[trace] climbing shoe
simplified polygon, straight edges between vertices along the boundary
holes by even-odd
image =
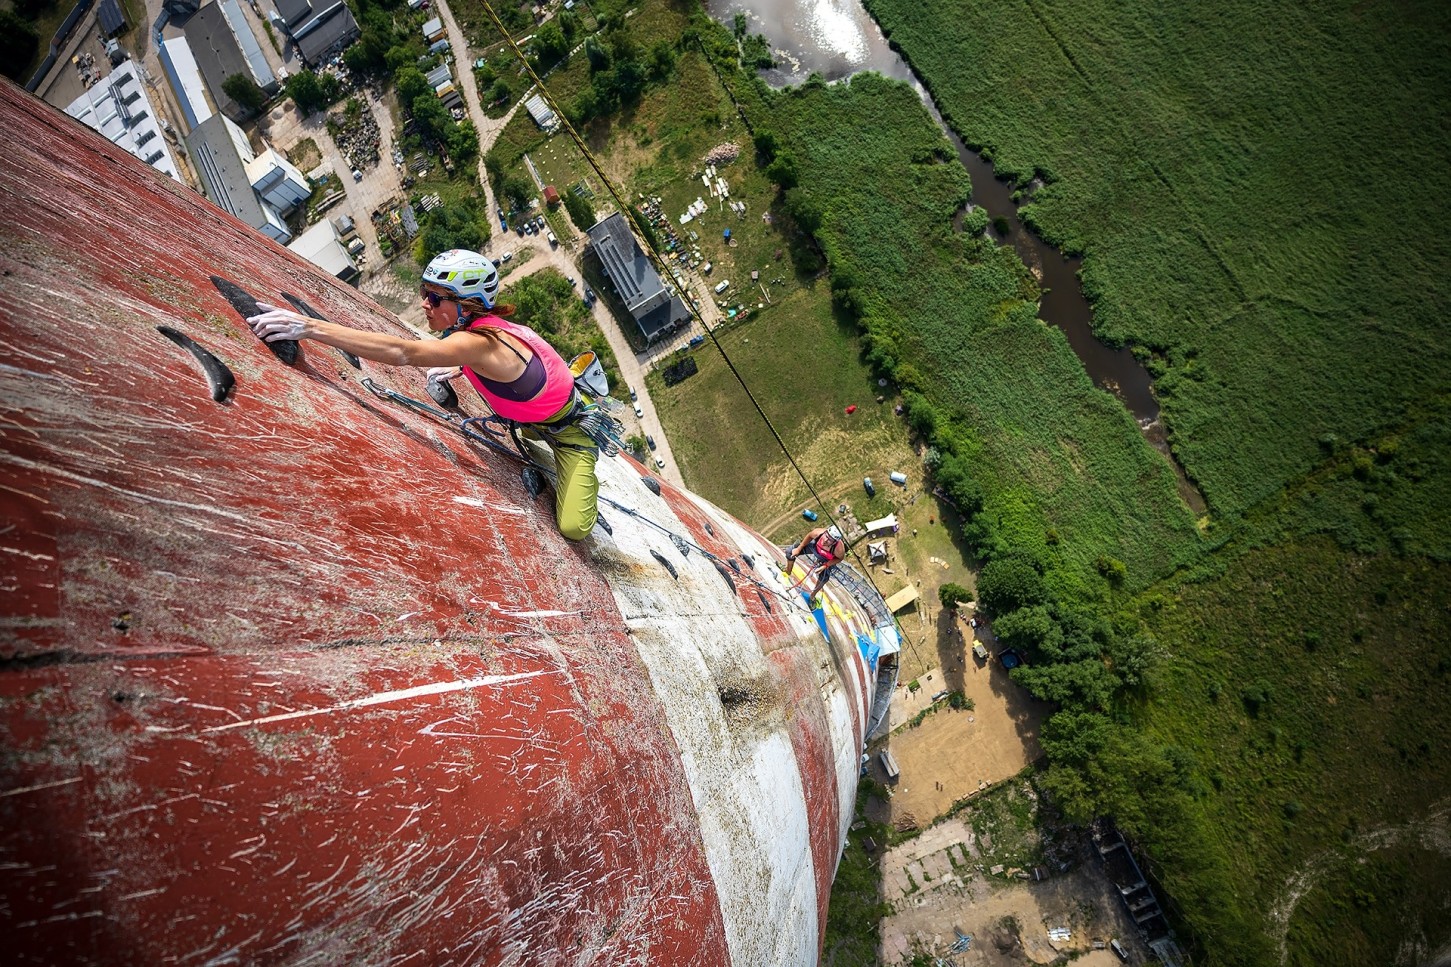
[[[523,483],[525,488],[533,498],[537,498],[545,488],[545,480],[539,470],[533,467],[524,467],[521,474]]]

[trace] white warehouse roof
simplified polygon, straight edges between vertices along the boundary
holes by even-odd
[[[90,88],[67,107],[66,113],[99,132],[115,144],[175,180],[180,180],[175,161],[162,134],[158,119],[141,82],[135,62],[128,60],[111,72],[104,81]]]

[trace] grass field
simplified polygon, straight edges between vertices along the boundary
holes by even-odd
[[[768,101],[772,127],[792,146],[801,179],[797,202],[821,220],[816,232],[831,261],[832,284],[852,306],[880,368],[892,368],[897,382],[917,388],[985,494],[980,526],[996,540],[1056,558],[1073,578],[1092,573],[1093,561],[1105,554],[1126,563],[1129,584],[1137,587],[1171,571],[1198,547],[1193,519],[1177,496],[1171,469],[1145,442],[1133,420],[1112,396],[1094,388],[1060,332],[1036,320],[1036,288],[1013,251],[953,232],[949,221],[966,195],[965,174],[909,87],[866,74],[845,85],[809,85]]]
[[[1451,673],[1451,565],[1349,555],[1323,537],[1246,554],[1214,581],[1168,588],[1143,603],[1148,625],[1169,650],[1149,678],[1149,700],[1137,715],[1142,729],[1183,756],[1199,789],[1194,819],[1212,834],[1230,860],[1227,872],[1249,909],[1268,909],[1285,898],[1290,879],[1323,855],[1334,869],[1289,918],[1291,964],[1372,963],[1407,937],[1421,935],[1436,949],[1451,941],[1451,923],[1444,918],[1448,879],[1410,893],[1404,888],[1429,868],[1445,868],[1448,859],[1417,833],[1398,851],[1378,852],[1379,840],[1411,820],[1419,821],[1451,797],[1451,695],[1446,687]],[[1200,871],[1162,864],[1159,873],[1172,894],[1191,895]],[[1372,856],[1384,869],[1347,879],[1343,874]],[[1141,834],[1152,856],[1159,834],[1152,822]],[[1367,889],[1357,879],[1386,880],[1387,888]],[[1257,926],[1273,937],[1278,925],[1269,917]]]
[[[1451,10],[1441,3],[1328,3],[1308,7],[1241,0],[1212,7],[1040,1],[1006,8],[983,0],[870,0],[867,5],[917,68],[965,142],[987,148],[1001,175],[1049,177],[1022,214],[1051,240],[1085,256],[1083,278],[1100,333],[1149,352],[1174,450],[1217,516],[1236,515],[1318,463],[1322,438],[1363,439],[1435,388],[1447,389],[1451,320],[1444,311],[1451,241],[1444,230],[1451,191],[1447,130],[1426,113],[1447,91]]]
[[[1116,755],[1116,768],[1059,786],[1116,806],[1170,892],[1208,963],[1277,963],[1324,963],[1417,962],[1450,942],[1446,910],[1445,842],[1448,643],[1448,382],[1446,125],[1423,120],[1451,77],[1445,5],[1330,3],[1306,8],[1241,1],[1212,8],[1037,1],[1010,7],[971,0],[872,0],[867,4],[914,64],[957,131],[1023,185],[1041,179],[1022,214],[1049,238],[1085,256],[1083,278],[1100,333],[1133,346],[1153,373],[1175,453],[1211,504],[1210,542],[1179,571],[1133,599],[1157,652],[1143,691],[1117,713],[1136,750]],[[1046,747],[1069,751],[1099,740],[1066,724]]]

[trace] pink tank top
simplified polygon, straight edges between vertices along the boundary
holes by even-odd
[[[545,369],[545,385],[532,399],[520,401],[504,398],[491,391],[483,380],[469,366],[462,367],[463,373],[497,415],[522,423],[541,423],[554,415],[569,402],[573,389],[573,378],[567,364],[555,349],[531,329],[496,316],[486,316],[473,321],[468,327],[470,331],[486,328],[497,329],[523,342],[543,364]]]

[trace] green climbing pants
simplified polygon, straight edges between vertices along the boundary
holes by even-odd
[[[558,530],[569,540],[581,540],[591,532],[597,520],[598,479],[596,474],[597,448],[594,441],[577,427],[569,426],[556,433],[541,432],[532,428],[526,429],[522,435],[531,445],[532,459],[544,464],[539,444],[547,445],[552,452],[557,479],[556,492],[556,514]]]

